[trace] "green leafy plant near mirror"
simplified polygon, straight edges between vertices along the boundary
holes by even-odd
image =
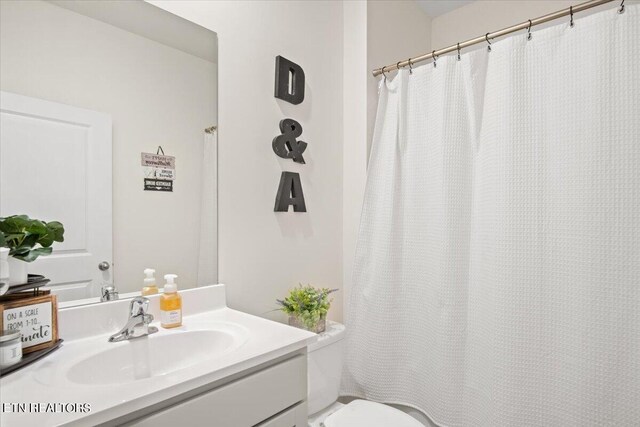
[[[0,217],[0,247],[4,247],[9,248],[9,255],[17,259],[27,262],[31,262],[35,260],[40,256],[45,256],[52,253],[52,246],[54,242],[64,242],[64,225],[57,221],[46,222],[39,220],[30,218],[26,215],[13,215],[15,216]]]
[[[314,332],[321,332],[324,330],[326,315],[333,300],[329,299],[329,295],[339,289],[320,288],[316,288],[311,285],[303,286],[301,283],[298,287],[291,289],[288,296],[282,300],[276,300],[280,306],[280,310],[289,315],[289,323],[293,326],[301,327]]]

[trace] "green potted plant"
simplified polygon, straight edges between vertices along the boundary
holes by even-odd
[[[326,326],[326,315],[333,299],[329,299],[329,295],[339,289],[316,288],[311,285],[303,286],[301,283],[299,286],[290,290],[288,296],[282,300],[276,300],[280,306],[280,310],[289,315],[289,325],[319,333],[324,331]]]
[[[0,217],[0,247],[9,248],[9,284],[19,284],[26,283],[28,279],[27,268],[28,263],[35,261],[40,256],[45,256],[52,253],[52,243],[64,241],[64,226],[58,221],[46,222],[30,218],[26,215],[15,215],[6,217]]]

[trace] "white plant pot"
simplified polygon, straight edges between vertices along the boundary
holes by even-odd
[[[9,248],[0,248],[0,282],[8,284],[9,278],[9,273],[8,256]]]
[[[8,257],[9,273],[9,285],[14,285],[23,284],[27,283],[28,279],[28,263],[11,256]]]

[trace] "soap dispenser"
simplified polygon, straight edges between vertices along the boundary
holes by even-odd
[[[163,294],[162,294],[160,299],[161,321],[161,326],[165,328],[174,328],[182,325],[182,301],[181,297],[177,292],[177,284],[173,282],[178,276],[174,274],[166,274],[164,277],[166,281]]]
[[[142,296],[146,296],[156,294],[158,293],[158,289],[154,275],[155,271],[156,270],[148,268],[143,271],[146,276],[144,280],[144,286],[141,291]]]

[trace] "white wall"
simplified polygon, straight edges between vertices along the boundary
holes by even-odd
[[[229,306],[252,313],[282,320],[284,316],[277,312],[268,312],[276,308],[275,301],[300,282],[322,286],[342,288],[342,145],[343,130],[342,49],[343,34],[342,3],[330,1],[219,1],[211,2],[189,1],[153,1],[152,3],[212,30],[218,34],[219,65],[219,279],[228,286]],[[274,98],[274,70],[276,55],[281,55],[303,66],[306,77],[305,102],[296,106]],[[271,148],[271,140],[279,133],[278,122],[287,116],[301,122],[304,131],[301,139],[309,144],[305,154],[306,166],[276,157]],[[274,213],[273,208],[281,171],[300,172],[308,213]],[[336,294],[330,318],[341,320],[342,315],[342,290]]]
[[[7,91],[108,113],[113,117],[113,185],[114,279],[121,293],[141,289],[144,267],[153,267],[158,270],[157,277],[169,272],[178,273],[180,287],[193,287],[196,283],[199,226],[179,227],[183,224],[199,224],[199,210],[203,129],[216,123],[216,64],[57,6],[41,1],[2,1],[1,9],[0,89]],[[144,192],[140,162],[140,152],[155,152],[158,145],[162,145],[166,154],[176,156],[176,180],[174,193]]]
[[[367,1],[348,1],[343,3],[344,9],[344,50],[343,69],[344,91],[343,95],[344,103],[343,184],[343,279],[344,299],[348,302],[353,266],[353,260],[356,244],[366,178],[367,158],[367,102],[377,102],[368,96],[368,86],[370,75],[367,53]],[[348,308],[345,304],[344,318],[348,315]]]

